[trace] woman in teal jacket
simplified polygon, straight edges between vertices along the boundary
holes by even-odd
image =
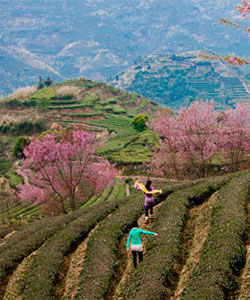
[[[137,265],[137,252],[138,254],[140,263],[142,261],[143,257],[143,251],[141,239],[141,234],[147,234],[156,236],[159,234],[152,232],[143,230],[139,228],[138,229],[138,224],[136,220],[132,225],[133,228],[131,230],[128,237],[126,248],[127,252],[128,251],[130,246],[133,257],[133,262],[135,269]],[[130,240],[131,242],[131,248],[130,245]]]

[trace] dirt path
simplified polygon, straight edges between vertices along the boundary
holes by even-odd
[[[239,279],[239,287],[238,296],[235,297],[235,299],[240,300],[249,300],[250,298],[250,199],[249,197],[247,209],[248,213],[248,238],[245,245],[246,257],[246,263],[241,275]]]
[[[114,279],[113,286],[113,291],[108,295],[107,300],[123,300],[122,296],[124,288],[126,284],[126,280],[135,274],[135,270],[133,266],[132,261],[131,253],[126,251],[126,242],[128,237],[127,233],[121,240],[119,246],[118,253],[119,251],[119,264],[116,278]],[[151,225],[150,222],[147,224],[144,223],[144,219],[145,215],[143,212],[143,214],[138,220],[138,224],[141,229],[150,230]],[[163,202],[161,202],[161,203],[155,206],[154,209],[154,215],[157,214],[157,211],[160,206]],[[144,241],[142,241],[144,252],[143,250],[143,255],[145,255],[146,251],[146,246]]]
[[[3,300],[17,300],[22,299],[21,292],[22,282],[24,278],[25,274],[29,268],[30,264],[31,264],[33,259],[37,252],[38,251],[33,251],[28,257],[24,258],[22,262],[21,262],[13,273],[9,278],[6,288],[6,291],[2,299]]]
[[[218,192],[216,192],[206,201],[200,205],[194,207],[190,209],[188,217],[184,231],[183,236],[182,252],[178,262],[174,267],[172,273],[173,273],[170,277],[170,288],[168,288],[170,295],[169,299],[174,300],[180,300],[181,295],[189,280],[190,275],[197,264],[199,260],[203,246],[210,228],[210,218],[213,206],[215,203]]]

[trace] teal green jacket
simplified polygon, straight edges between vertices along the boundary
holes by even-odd
[[[141,233],[146,234],[153,235],[156,233],[152,232],[143,230],[139,228],[134,228],[130,231],[127,242],[126,249],[128,249],[130,245],[130,241],[132,238],[131,244],[134,245],[140,245],[141,243],[141,237],[140,235]]]

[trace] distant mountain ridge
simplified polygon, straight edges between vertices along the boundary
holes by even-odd
[[[220,25],[218,20],[222,17],[227,17],[238,22],[238,15],[234,7],[240,0],[227,1],[223,0],[213,1],[192,0],[188,1],[158,0],[131,0],[125,1],[119,0],[99,1],[85,0],[76,0],[72,1],[58,0],[51,1],[47,0],[15,0],[11,1],[2,0],[0,6],[1,17],[0,22],[0,95],[6,95],[18,87],[37,83],[38,75],[49,76],[56,81],[83,76],[95,80],[104,81],[110,76],[121,72],[129,67],[137,57],[157,53],[164,53],[170,51],[178,53],[199,49],[209,49],[221,55],[226,55],[233,52],[245,57],[249,52],[248,35],[229,26]]]
[[[197,98],[207,100],[214,100],[216,108],[221,110],[227,107],[235,107],[236,102],[245,102],[250,101],[250,72],[247,72],[245,68],[234,67],[223,61],[211,60],[206,60],[200,56],[198,51],[195,51],[177,55],[169,53],[167,54],[151,55],[138,59],[133,66],[115,77],[109,82],[113,85],[129,91],[137,92],[144,96],[156,101],[173,109],[178,110],[182,107],[186,107]]]

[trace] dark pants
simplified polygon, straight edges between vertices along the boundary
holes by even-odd
[[[153,206],[147,207],[149,206],[145,207],[145,216],[148,217],[148,212],[150,209],[150,214],[153,215]]]
[[[132,251],[133,259],[133,264],[136,269],[137,265],[137,253],[139,257],[139,261],[140,263],[143,259],[143,253],[142,251],[138,252],[140,251]]]

